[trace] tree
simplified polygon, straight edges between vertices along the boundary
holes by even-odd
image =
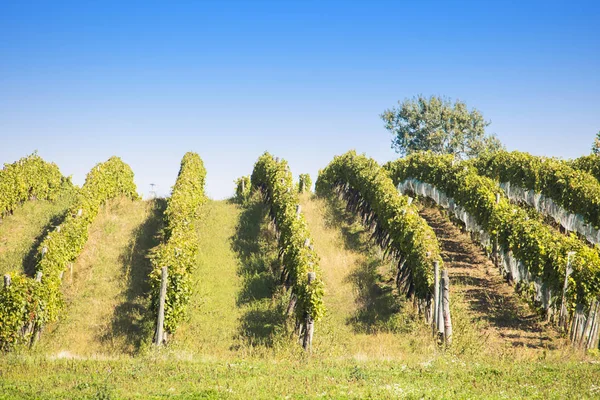
[[[600,131],[599,131],[596,136],[594,140],[594,142],[592,146],[592,154],[600,156]]]
[[[433,96],[429,98],[419,96],[412,99],[406,99],[396,108],[392,108],[385,111],[379,116],[385,121],[385,128],[393,134],[392,148],[402,155],[408,155],[414,152],[428,150],[438,154],[452,154],[459,159],[474,157],[486,152],[503,149],[503,145],[494,134],[486,134],[485,129],[491,123],[484,119],[482,114],[476,109],[468,110],[466,104],[458,100],[453,104],[449,99]]]

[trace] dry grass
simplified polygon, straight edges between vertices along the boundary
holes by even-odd
[[[237,294],[240,289],[240,283],[236,272],[238,264],[236,256],[231,247],[230,238],[234,235],[240,211],[239,206],[230,202],[209,200],[203,207],[202,217],[198,224],[198,228],[201,245],[197,266],[193,277],[192,296],[189,307],[189,320],[180,326],[169,349],[181,357],[224,358],[231,358],[231,349],[237,329],[240,312],[236,305]]]
[[[119,199],[104,206],[91,227],[88,241],[83,251],[73,266],[73,273],[66,272],[63,285],[67,306],[60,321],[49,328],[43,337],[38,349],[46,353],[64,356],[90,356],[107,357],[135,353],[148,337],[145,318],[147,314],[147,288],[146,278],[151,267],[146,257],[148,250],[156,245],[156,235],[161,225],[161,207],[159,201],[144,202]]]
[[[15,210],[13,215],[0,219],[0,275],[11,271],[20,272],[29,272],[34,266],[36,252],[39,245],[49,230],[60,223],[64,213],[73,200],[73,196],[65,195],[55,202],[42,200],[26,202]]]
[[[496,356],[500,354],[510,357],[524,359],[534,359],[553,350],[558,354],[568,351],[566,341],[560,337],[554,329],[542,320],[502,277],[491,261],[487,258],[481,248],[472,242],[468,234],[463,232],[435,207],[422,208],[421,213],[434,229],[442,247],[442,256],[451,280],[451,293],[456,303],[461,303],[455,314],[464,319],[466,324],[476,327],[480,333],[478,341],[486,344],[479,351]]]
[[[392,265],[381,257],[381,251],[369,241],[369,235],[353,217],[346,213],[341,202],[321,199],[305,193],[301,198],[302,210],[307,220],[316,251],[321,260],[320,264],[326,289],[325,304],[328,311],[325,319],[316,326],[314,343],[315,353],[321,356],[350,357],[361,359],[403,359],[408,357],[425,359],[435,352],[434,344],[427,334],[427,328],[419,322],[412,309],[396,292],[390,282],[393,276]]]

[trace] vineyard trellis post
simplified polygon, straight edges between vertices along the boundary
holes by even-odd
[[[311,351],[312,341],[313,336],[314,332],[314,321],[311,315],[307,314],[305,322],[303,345],[304,349]],[[316,272],[308,272],[308,285],[312,284],[316,278]]]
[[[443,280],[439,278],[438,287],[438,301],[436,313],[437,315],[437,335],[439,340],[443,340],[445,333],[445,329],[443,311],[443,299],[442,301],[443,293]]]
[[[438,318],[439,296],[439,262],[435,260],[434,265],[434,290],[433,309],[432,313],[433,317],[432,329],[434,334],[435,335],[438,324]]]
[[[496,234],[493,239],[492,259],[494,264],[495,264],[496,268],[500,268],[500,264],[499,243],[499,235],[496,231]],[[500,193],[496,193],[496,204],[500,204]]]
[[[161,283],[159,299],[159,307],[158,312],[156,334],[155,341],[155,345],[159,346],[162,345],[164,336],[164,323],[165,305],[167,284],[167,280],[168,274],[167,267],[161,267]]]
[[[450,311],[450,300],[449,291],[450,283],[449,279],[448,270],[444,269],[442,273],[442,281],[443,295],[442,293],[443,311],[444,325],[445,341],[446,345],[450,346],[452,342],[452,325]]]
[[[11,283],[11,276],[9,274],[5,274],[7,275],[4,275],[4,288],[6,288],[10,287]]]
[[[567,257],[567,261],[565,277],[562,294],[560,310],[559,315],[559,326],[561,329],[565,329],[567,322],[567,316],[566,303],[565,305],[566,299],[566,293],[568,289],[568,278],[572,272],[571,261],[570,261],[572,256],[575,255],[575,252],[568,252]]]

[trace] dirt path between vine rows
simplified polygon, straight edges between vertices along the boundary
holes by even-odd
[[[472,241],[468,234],[463,232],[436,208],[424,206],[420,211],[421,215],[434,230],[440,242],[444,267],[448,269],[451,282],[451,295],[462,296],[471,310],[472,320],[482,322],[489,345],[538,350],[553,349],[564,345],[563,341],[552,327],[545,323],[539,315],[515,292],[514,288],[506,282],[492,262],[486,256],[482,249]]]

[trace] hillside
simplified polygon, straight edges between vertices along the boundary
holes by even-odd
[[[56,201],[39,200],[35,201],[28,201],[14,211],[13,215],[8,215],[0,220],[0,275],[12,271],[21,271],[30,272],[34,268],[37,249],[47,232],[59,224],[61,219],[73,200],[72,195],[63,195]]]
[[[59,357],[88,357],[92,356],[113,357],[136,353],[142,343],[147,342],[152,329],[152,323],[147,321],[147,276],[150,267],[146,257],[149,250],[157,244],[157,237],[161,224],[161,201],[141,202],[121,198],[103,206],[97,218],[92,225],[89,238],[81,254],[73,265],[72,273],[66,273],[62,283],[67,306],[60,321],[49,326],[36,350],[43,353]]]
[[[259,195],[243,206],[230,201],[207,201],[197,224],[201,247],[194,273],[193,292],[187,320],[181,325],[169,345],[161,350],[147,345],[152,338],[154,321],[144,318],[148,305],[146,275],[150,267],[146,255],[156,245],[164,203],[120,200],[105,205],[91,228],[89,241],[64,282],[67,304],[63,319],[45,331],[41,341],[29,355],[6,354],[0,358],[0,397],[155,398],[166,392],[181,398],[236,398],[309,397],[389,398],[394,397],[533,397],[546,398],[596,395],[597,364],[591,357],[573,352],[532,314],[510,286],[502,282],[477,247],[435,209],[422,208],[422,215],[431,223],[442,243],[444,261],[451,274],[455,345],[446,352],[435,345],[428,327],[414,313],[412,304],[399,297],[392,281],[394,271],[379,249],[370,244],[368,233],[340,202],[302,194],[300,201],[318,254],[326,288],[325,299],[327,314],[316,326],[312,354],[305,353],[291,335],[292,328],[283,316],[288,298],[271,271],[276,265],[275,238]]]

